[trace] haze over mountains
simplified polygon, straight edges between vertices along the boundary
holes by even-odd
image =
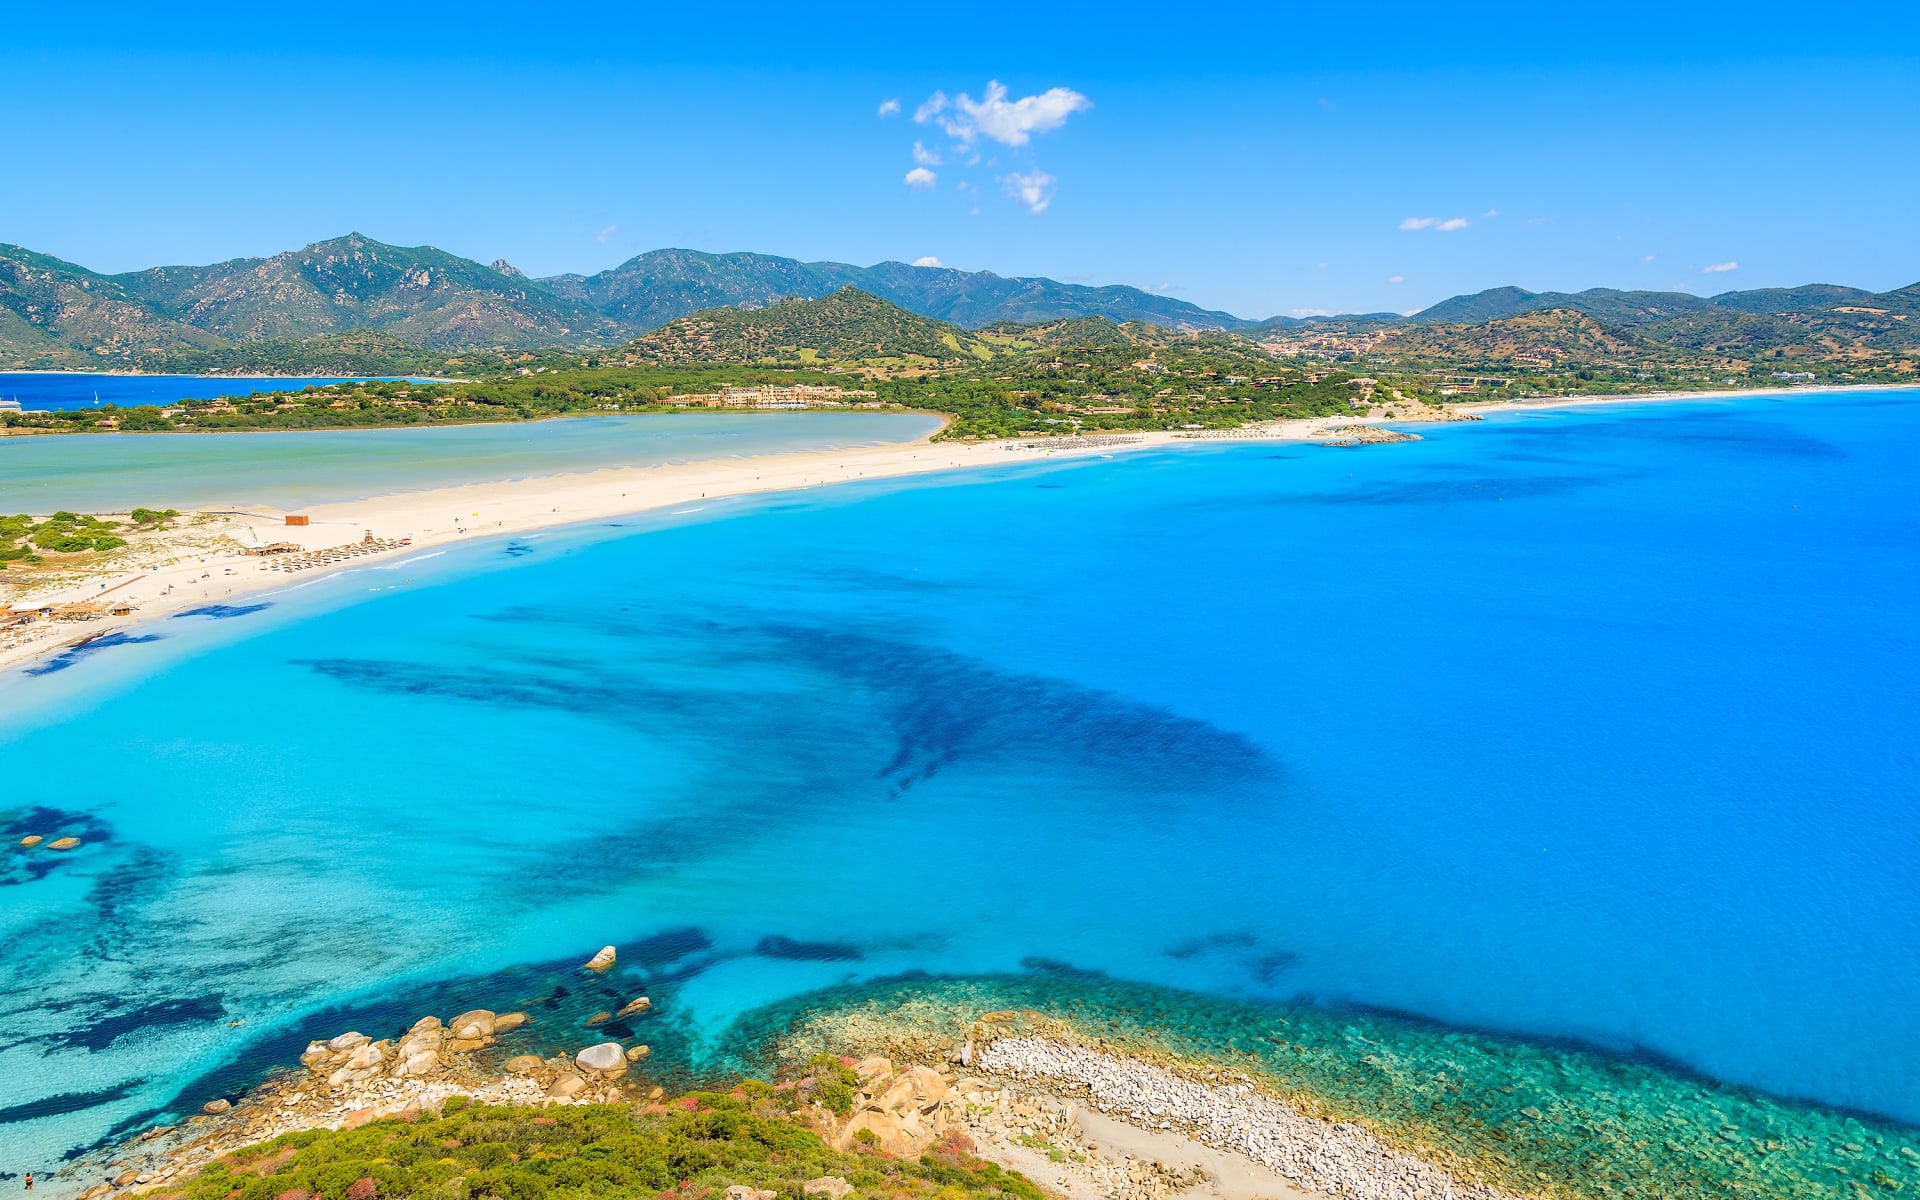
[[[1127,286],[1100,287],[888,262],[866,267],[747,253],[714,254],[678,249],[652,251],[599,274],[531,279],[502,260],[486,265],[429,247],[395,248],[355,233],[270,257],[106,275],[16,246],[0,245],[0,366],[31,367],[238,369],[250,364],[377,372],[383,363],[415,362],[409,355],[613,347],[703,309],[767,306],[787,297],[822,298],[851,286],[916,315],[967,329],[1096,317],[1181,331],[1226,331],[1260,338],[1290,330],[1486,324],[1546,311],[1576,313],[1636,338],[1699,349],[1730,343],[1773,347],[1805,345],[1836,353],[1861,344],[1884,350],[1914,345],[1920,310],[1920,284],[1884,294],[1828,285],[1726,293],[1716,296],[1595,289],[1570,295],[1501,288],[1449,299],[1409,318],[1393,314],[1254,321]]]

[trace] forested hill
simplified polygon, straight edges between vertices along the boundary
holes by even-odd
[[[1682,292],[1631,291],[1597,288],[1575,293],[1531,292],[1515,287],[1503,287],[1450,298],[1413,315],[1415,323],[1474,323],[1519,316],[1529,312],[1553,309],[1574,310],[1614,325],[1629,326],[1663,322],[1685,314],[1808,315],[1869,316],[1920,317],[1920,283],[1884,294],[1830,284],[1730,292],[1704,297]]]
[[[956,326],[919,315],[848,285],[822,299],[787,298],[763,307],[719,307],[679,318],[633,342],[623,353],[628,362],[670,365],[851,363],[948,365],[992,355],[979,341]]]

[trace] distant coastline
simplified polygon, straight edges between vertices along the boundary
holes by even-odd
[[[208,602],[225,602],[279,590],[295,583],[265,558],[236,556],[241,545],[285,541],[310,555],[356,539],[363,530],[391,539],[409,538],[411,552],[460,543],[752,495],[1041,461],[1247,441],[1352,443],[1336,430],[1424,426],[1422,422],[1375,418],[1318,417],[1224,430],[1097,433],[1069,437],[903,443],[622,468],[450,486],[305,507],[309,525],[287,529],[278,510],[247,505],[205,514],[191,532],[194,549],[161,561],[96,570],[65,586],[41,588],[10,598],[11,610],[85,602],[106,590],[135,607],[131,613],[101,618],[79,628],[43,622],[12,631],[12,641],[0,641],[0,672],[20,667],[76,641],[140,626]],[[1470,420],[1488,413],[1620,404],[1914,390],[1911,385],[1860,385],[1844,389],[1796,388],[1622,396],[1573,396],[1453,407]],[[298,578],[301,584],[361,562],[357,558],[315,563]],[[217,584],[200,578],[216,557],[223,572]],[[450,520],[448,512],[473,515]]]
[[[1459,402],[1450,407],[1475,414],[1613,403],[1648,402],[1679,402],[1734,398],[1753,398],[1841,393],[1920,390],[1920,382],[1912,383],[1875,383],[1840,385],[1807,385],[1757,388],[1733,388],[1623,394],[1593,394],[1505,400]]]

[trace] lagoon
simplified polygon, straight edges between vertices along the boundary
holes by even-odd
[[[939,418],[920,414],[861,412],[783,413],[701,413],[568,417],[540,421],[407,428],[274,432],[49,435],[0,438],[0,512],[123,512],[136,505],[185,509],[251,506],[293,507],[464,484],[635,466],[911,441],[938,430]]]

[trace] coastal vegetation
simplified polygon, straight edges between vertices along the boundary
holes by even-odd
[[[942,1143],[917,1158],[889,1158],[864,1150],[836,1152],[794,1118],[797,1094],[750,1082],[733,1091],[692,1093],[670,1104],[521,1107],[463,1105],[459,1096],[448,1101],[443,1116],[410,1122],[383,1121],[350,1130],[294,1132],[217,1160],[172,1193],[184,1200],[272,1200],[292,1196],[373,1200],[377,1197],[437,1196],[453,1200],[537,1200],[562,1196],[583,1200],[654,1195],[697,1200],[750,1190],[756,1200],[800,1200],[808,1194],[836,1199],[850,1190],[864,1196],[961,1200],[972,1197],[1041,1200],[1042,1193],[1024,1177],[972,1156],[958,1140]]]
[[[339,428],[527,420],[570,414],[657,412],[715,404],[722,388],[802,386],[863,393],[857,397],[807,403],[934,411],[953,418],[946,437],[995,437],[1177,428],[1215,429],[1286,418],[1412,410],[1437,394],[1413,380],[1403,389],[1332,366],[1282,362],[1249,341],[1230,334],[1181,335],[1143,324],[1116,325],[1102,318],[995,327],[973,334],[911,313],[851,288],[819,300],[794,300],[751,311],[728,309],[686,318],[614,351],[520,366],[510,373],[441,383],[377,380],[130,408],[107,406],[40,413],[0,413],[0,427],[26,432],[140,432]]]
[[[64,556],[110,551],[128,545],[126,534],[150,532],[166,527],[167,522],[179,515],[176,511],[135,508],[125,523],[100,516],[60,511],[39,520],[25,514],[0,516],[0,570],[13,563],[38,564],[45,561],[43,552]]]

